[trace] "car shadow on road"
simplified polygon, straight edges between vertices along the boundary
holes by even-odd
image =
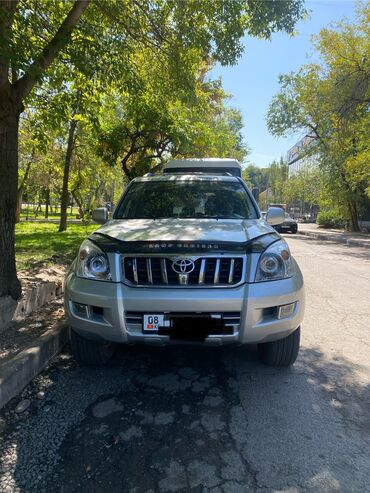
[[[222,492],[270,491],[291,488],[300,491],[363,491],[370,472],[370,464],[362,462],[361,438],[369,429],[368,407],[370,400],[370,388],[359,381],[350,361],[343,358],[330,360],[319,349],[303,348],[298,361],[292,369],[275,369],[260,365],[255,352],[241,348],[224,348],[214,349],[190,346],[164,348],[126,347],[120,349],[110,367],[99,369],[78,368],[66,353],[40,381],[49,380],[46,399],[36,404],[32,413],[13,437],[9,437],[2,451],[2,461],[10,450],[15,451],[15,462],[8,472],[8,483],[23,492],[100,492],[109,489],[113,492]]]

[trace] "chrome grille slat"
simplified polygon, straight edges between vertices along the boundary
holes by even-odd
[[[139,254],[134,256],[126,255],[122,255],[122,262],[123,282],[133,286],[145,286],[162,287],[166,286],[183,287],[232,287],[238,285],[243,282],[244,273],[244,269],[246,258],[241,255],[237,256],[227,255],[195,257],[197,256],[183,256],[194,263],[192,271],[181,275],[179,270],[174,270],[173,263],[175,260],[179,261],[179,256],[171,255],[166,256],[154,255],[143,255]]]
[[[220,268],[220,264],[221,260],[219,258],[216,260],[216,264],[214,276],[214,284],[218,284],[219,282]]]
[[[149,284],[153,284],[152,268],[151,263],[151,259],[150,257],[146,259],[146,263],[147,271],[148,280]]]
[[[168,280],[166,264],[166,260],[163,258],[160,259],[161,263],[161,270],[163,282],[166,284],[168,284]]]
[[[200,273],[199,274],[199,279],[198,283],[200,284],[204,284],[204,278],[205,270],[206,260],[203,258],[201,261]]]
[[[133,268],[133,273],[134,281],[137,285],[138,283],[138,276],[137,265],[137,261],[135,257],[132,262]]]
[[[230,269],[229,273],[228,282],[230,284],[232,284],[233,279],[234,275],[234,270],[235,260],[233,259],[231,259],[230,265]]]

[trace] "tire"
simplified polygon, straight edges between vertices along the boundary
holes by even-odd
[[[291,366],[296,360],[299,352],[300,342],[300,326],[295,331],[285,338],[275,341],[264,343],[258,345],[258,352],[260,360],[266,365],[271,366]]]
[[[99,366],[106,365],[114,354],[114,344],[109,342],[103,343],[87,339],[81,336],[71,329],[70,337],[70,341],[73,354],[78,363],[82,366]]]
[[[297,226],[291,229],[292,234],[296,234],[298,230],[298,227]]]

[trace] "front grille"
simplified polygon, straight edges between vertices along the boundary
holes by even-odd
[[[124,256],[122,263],[124,281],[131,285],[138,286],[226,286],[234,286],[242,282],[244,261],[243,257],[184,257],[185,261],[192,261],[192,268],[191,272],[180,273],[175,271],[173,267],[174,261],[184,259],[179,257],[141,256]]]

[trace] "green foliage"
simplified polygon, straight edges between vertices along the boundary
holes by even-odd
[[[247,183],[250,188],[257,187],[261,193],[263,191],[268,187],[268,168],[261,168],[253,164],[248,164],[244,169],[243,174],[243,178]]]
[[[9,40],[7,31],[1,34],[0,57],[9,66],[13,84],[21,85],[28,103],[37,113],[38,119],[34,118],[33,138],[40,141],[45,148],[50,146],[50,131],[66,145],[66,127],[72,119],[78,121],[78,127],[98,127],[99,152],[109,163],[127,159],[123,166],[131,176],[145,172],[153,165],[153,159],[162,159],[162,155],[178,155],[234,157],[242,161],[247,151],[241,137],[242,122],[239,111],[223,108],[225,97],[219,81],[205,81],[205,74],[212,63],[234,64],[243,52],[241,38],[246,33],[267,39],[276,31],[283,30],[292,35],[295,23],[306,14],[302,0],[293,0],[289,2],[254,2],[219,0],[190,0],[185,2],[170,0],[102,0],[90,3],[77,24],[62,33],[59,28],[76,6],[72,0],[56,1],[20,0],[11,12],[1,8],[0,17],[8,15],[12,25]],[[115,111],[114,104],[122,106],[114,122],[106,122]],[[109,110],[108,98],[113,94],[116,100]],[[52,50],[44,51],[49,42]],[[23,88],[26,77],[28,86]]]
[[[75,151],[72,166],[70,182],[70,189],[72,197],[79,208],[79,214],[82,219],[89,218],[91,213],[95,207],[104,206],[106,202],[115,202],[116,191],[121,195],[123,187],[122,172],[118,166],[108,166],[96,153],[92,136],[87,132],[80,129],[76,138],[77,145]]]
[[[334,209],[326,211],[320,211],[317,217],[317,223],[320,227],[327,228],[344,228],[346,222],[345,218],[341,215],[339,211]]]
[[[188,52],[195,49],[203,60],[212,59],[224,64],[234,64],[242,52],[241,38],[245,33],[267,39],[275,32],[283,30],[292,35],[295,23],[305,15],[303,0],[292,0],[288,2],[246,2],[242,0],[184,0],[101,0],[89,4],[76,27],[65,35],[64,45],[57,55],[60,62],[69,62],[90,77],[95,75],[98,62],[103,73],[118,80],[127,64],[132,46],[149,47],[156,51],[159,57],[167,51],[171,53],[172,75],[179,81],[189,72],[183,69],[189,67]],[[72,0],[61,1],[51,0],[22,0],[16,5],[10,44],[6,38],[7,32],[1,33],[0,58],[6,61],[19,74],[31,71],[38,80],[45,76],[42,66],[35,66],[34,62],[42,55],[44,47],[51,40],[74,5]],[[5,8],[0,10],[0,18],[11,15]],[[136,83],[132,73],[131,83]]]
[[[283,203],[286,201],[285,194],[286,183],[288,178],[288,166],[282,157],[279,161],[272,161],[267,168],[260,168],[253,164],[248,165],[244,170],[243,174],[243,178],[247,183],[250,188],[257,187],[259,194],[259,206],[264,210],[267,208],[269,203]]]
[[[297,73],[282,76],[280,80],[280,91],[272,100],[267,116],[267,124],[270,131],[278,137],[303,130],[317,143],[313,151],[317,154],[319,166],[322,173],[326,192],[330,194],[342,208],[346,208],[354,229],[358,229],[357,218],[359,205],[369,193],[370,174],[369,157],[370,116],[368,109],[370,98],[370,4],[359,4],[356,24],[352,25],[345,21],[341,22],[334,28],[324,29],[314,39],[314,45],[321,58],[320,63],[305,65]]]
[[[193,65],[195,85],[192,92],[183,94],[182,88],[173,88],[164,66],[158,63],[147,54],[142,56],[140,66],[142,83],[140,91],[133,93],[120,91],[114,87],[104,100],[99,120],[95,128],[98,141],[98,152],[106,162],[114,166],[118,161],[128,178],[141,175],[160,162],[176,156],[188,157],[232,157],[243,161],[247,151],[241,135],[242,123],[240,111],[224,107],[227,96],[218,80],[214,81],[205,78],[208,67],[203,63]]]
[[[280,157],[280,161],[274,161],[269,165],[268,172],[268,184],[271,190],[273,195],[273,199],[274,203],[279,203],[284,201],[284,188],[288,178],[288,166],[284,160]]]
[[[60,202],[66,146],[66,137],[64,127],[54,128],[45,123],[43,109],[34,112],[27,111],[22,117],[20,129],[19,164],[19,183],[23,188],[22,192],[25,200],[34,204],[50,202],[51,209],[49,208],[50,217],[54,214],[55,208]],[[69,189],[74,201],[79,207],[79,214],[83,219],[97,206],[112,201],[116,190],[122,191],[122,174],[119,168],[107,166],[95,152],[95,143],[89,126],[81,124],[76,132],[69,179]],[[38,137],[38,130],[41,125],[43,129],[42,141]]]
[[[288,203],[292,203],[299,200],[303,203],[307,203],[311,206],[315,204],[319,204],[321,201],[321,194],[323,190],[322,175],[318,168],[305,166],[288,179],[284,188],[284,202]]]

